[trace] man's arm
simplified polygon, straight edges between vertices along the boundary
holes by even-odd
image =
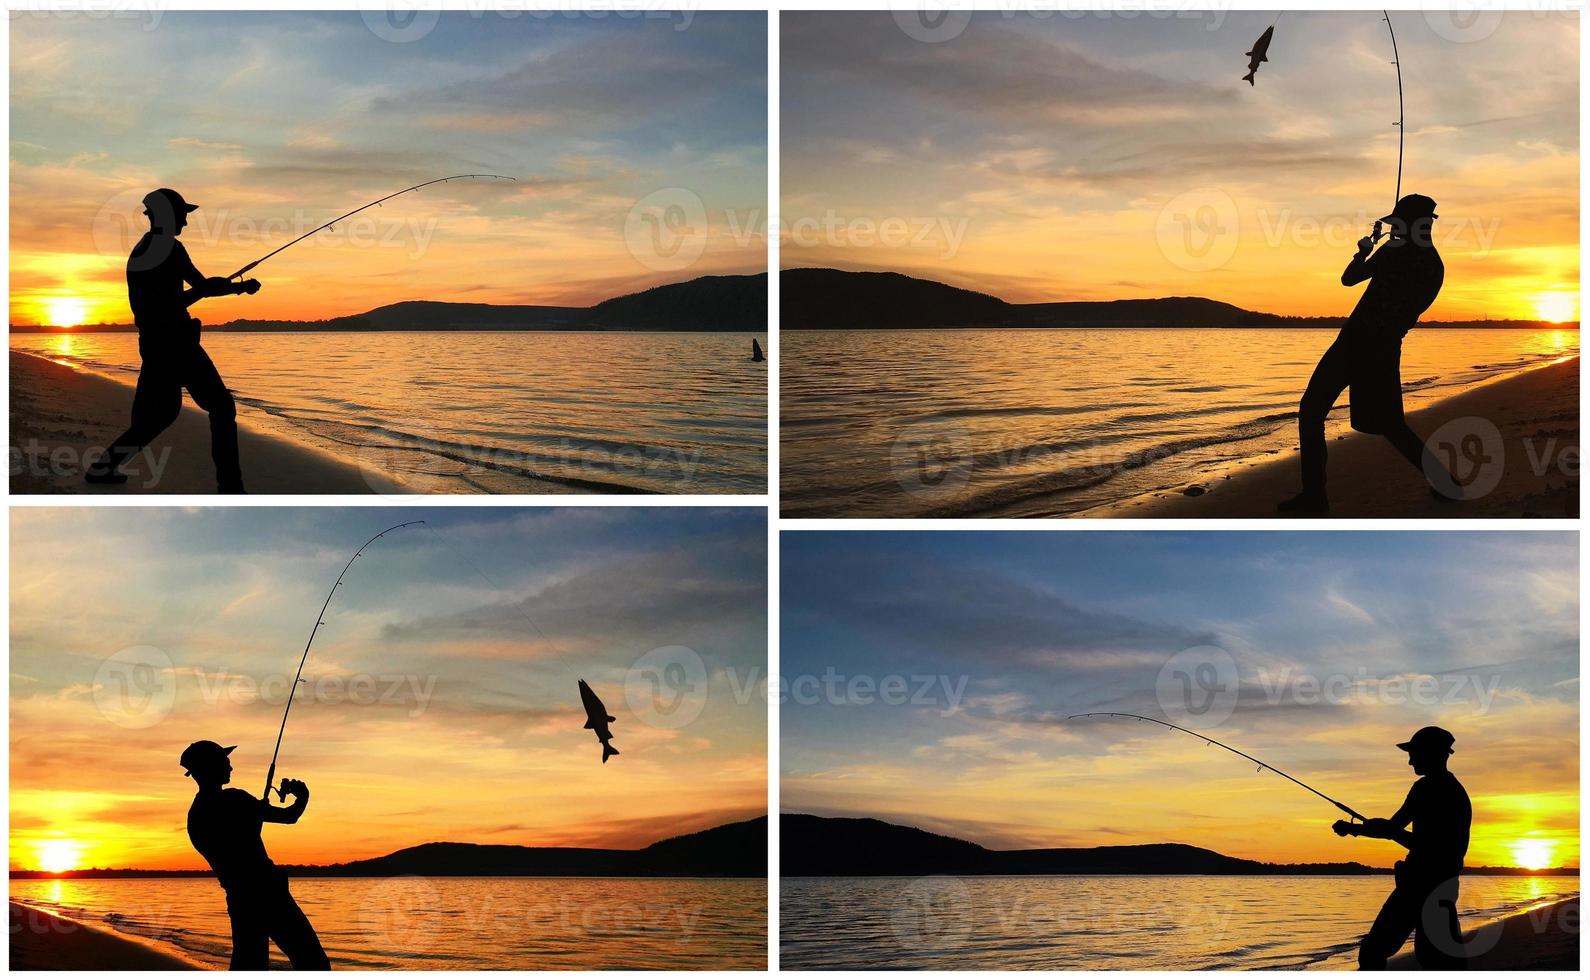
[[[204,277],[192,262],[185,248],[181,248],[180,254],[182,263],[181,276],[191,287],[183,292],[184,307],[190,307],[200,300],[206,298],[247,293],[252,294],[258,291],[260,285],[258,280],[233,281],[222,277]]]
[[[299,780],[283,779],[282,791],[294,797],[294,802],[286,807],[276,807],[270,804],[268,794],[263,803],[264,810],[263,821],[284,824],[295,824],[305,810],[309,799],[309,792],[305,783]]]
[[[1375,271],[1371,266],[1370,256],[1374,246],[1374,240],[1370,237],[1359,239],[1357,252],[1344,271],[1341,277],[1342,285],[1350,287],[1372,277]]]
[[[1412,805],[1414,792],[1411,788],[1409,794],[1397,812],[1390,818],[1371,818],[1358,825],[1344,821],[1337,821],[1333,828],[1340,836],[1355,836],[1391,840],[1410,850],[1414,847],[1414,839],[1411,833],[1406,829],[1412,820]]]

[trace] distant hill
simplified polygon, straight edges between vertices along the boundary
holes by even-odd
[[[1073,848],[995,850],[970,842],[869,818],[836,818],[797,814],[780,815],[781,875],[792,877],[833,876],[1015,875],[1114,874],[1217,875],[1390,875],[1391,870],[1352,863],[1272,864],[1231,857],[1191,845],[1170,843]],[[1577,869],[1533,871],[1505,868],[1468,868],[1466,874],[1484,875],[1577,874]]]
[[[582,877],[641,876],[676,877],[766,877],[767,820],[765,816],[660,841],[638,850],[633,850],[454,843],[429,843],[403,849],[381,857],[331,865],[282,866],[293,877],[487,876],[559,876]],[[209,872],[93,869],[56,875],[42,872],[12,870],[11,878],[213,877]]]
[[[1346,317],[1294,317],[1254,311],[1201,297],[1012,304],[991,295],[891,272],[851,272],[817,267],[780,271],[780,322],[782,329],[910,329],[970,327],[1248,327],[1340,327]],[[1578,324],[1554,324],[1541,321],[1424,321],[1419,327],[1577,328]]]
[[[315,321],[239,319],[203,328],[208,332],[522,330],[648,330],[766,332],[767,326],[767,274],[707,276],[606,300],[592,307],[571,307],[411,301],[390,304],[360,314]],[[96,324],[71,328],[71,333],[133,331],[132,324]],[[65,333],[63,328],[12,325],[12,333]]]

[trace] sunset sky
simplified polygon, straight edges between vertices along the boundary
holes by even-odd
[[[236,745],[234,785],[259,795],[291,676],[317,609],[348,556],[370,535],[400,521],[424,518],[430,526],[387,535],[355,563],[326,616],[303,676],[312,681],[292,710],[277,775],[305,779],[313,797],[299,825],[266,829],[265,843],[278,863],[319,863],[373,857],[426,841],[630,847],[766,812],[766,529],[762,510],[415,508],[133,508],[15,509],[11,525],[10,866],[202,868],[183,829],[194,786],[177,763],[183,747],[200,737]],[[614,758],[603,766],[576,689],[585,678],[613,713]],[[672,713],[649,700],[658,657],[683,665]],[[675,651],[636,661],[664,646],[694,650],[700,668]]]
[[[301,232],[383,195],[434,177],[477,171],[515,176],[519,182],[466,182],[427,189],[361,215],[368,222],[322,234],[261,266],[258,296],[208,300],[197,311],[209,323],[240,317],[318,319],[411,299],[575,306],[703,274],[759,272],[766,269],[766,31],[764,14],[653,11],[645,16],[456,12],[393,23],[376,13],[119,11],[115,15],[23,12],[11,16],[11,323],[126,321],[125,254],[147,226],[139,201],[156,186],[171,186],[200,206],[183,238],[199,269],[223,277]],[[643,229],[647,209],[699,199],[681,233],[701,237],[701,255],[683,268],[658,268],[637,258],[627,244],[626,218]]]
[[[901,271],[1025,302],[1201,295],[1257,310],[1300,315],[1346,315],[1357,297],[1338,283],[1355,243],[1393,203],[1397,155],[1397,86],[1388,34],[1378,12],[1284,13],[1253,88],[1241,80],[1251,45],[1275,19],[1274,11],[1182,11],[1172,14],[982,12],[951,12],[937,30],[908,35],[912,14],[786,12],[781,20],[781,266]],[[1578,12],[1519,12],[1454,21],[1448,12],[1393,12],[1406,89],[1407,143],[1403,193],[1422,192],[1438,201],[1437,241],[1447,264],[1446,286],[1427,318],[1577,318],[1579,267]],[[883,221],[896,221],[894,245],[877,243]],[[814,231],[826,219],[841,232]]]
[[[1279,862],[1351,861],[1387,867],[1404,852],[1391,842],[1337,837],[1329,828],[1341,813],[1297,787],[1193,738],[1140,722],[1066,718],[1073,713],[1116,710],[1167,719],[1207,733],[1289,772],[1369,816],[1391,816],[1415,778],[1397,744],[1423,725],[1440,724],[1457,736],[1451,765],[1474,803],[1470,865],[1579,865],[1579,615],[1576,535],[1530,533],[806,533],[784,535],[781,547],[781,675],[789,686],[781,708],[781,810],[878,818],[1004,848],[1182,842],[1238,857]],[[1182,651],[1207,645],[1224,650],[1228,668],[1211,676],[1228,695],[1225,721],[1176,720],[1161,701],[1161,674]],[[906,677],[914,703],[863,703],[868,688],[828,698],[798,684],[833,670],[841,691],[856,678]],[[1218,667],[1217,654],[1190,655]]]

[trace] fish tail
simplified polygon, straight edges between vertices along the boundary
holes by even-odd
[[[1250,70],[1250,72],[1242,77],[1245,80],[1249,82],[1250,86],[1255,86],[1255,76],[1256,72]]]
[[[602,761],[604,765],[610,756],[621,754],[617,749],[612,747],[610,743],[603,743],[603,754]]]

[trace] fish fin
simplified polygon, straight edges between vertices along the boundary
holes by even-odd
[[[608,715],[605,720],[610,723],[615,722],[617,720],[615,716]]]
[[[1252,50],[1244,53],[1244,57],[1252,57],[1254,52]]]
[[[594,726],[594,721],[588,720],[582,727],[585,729],[592,729]]]
[[[621,754],[617,749],[612,747],[610,743],[603,743],[603,756],[602,761],[604,765],[610,756]]]
[[[1260,62],[1268,62],[1268,58],[1267,55],[1260,55]]]

